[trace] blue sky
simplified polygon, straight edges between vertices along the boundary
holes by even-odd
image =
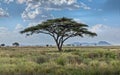
[[[86,37],[84,38],[77,37],[69,39],[66,43],[78,42],[90,42],[107,41],[111,43],[116,45],[120,45],[120,39],[119,41],[120,35],[119,36],[120,28],[120,0],[0,0],[0,43],[4,43],[8,45],[12,45],[10,44],[17,41],[22,45],[35,45],[50,44],[54,44],[54,41],[47,35],[42,34],[30,36],[31,37],[27,37],[24,35],[19,34],[19,30],[20,31],[27,27],[41,23],[41,21],[48,19],[51,19],[61,17],[65,17],[72,18],[78,22],[87,23],[85,24],[89,25],[89,30],[90,30],[97,33],[98,35],[97,37],[93,38]]]

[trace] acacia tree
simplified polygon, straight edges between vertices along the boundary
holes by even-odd
[[[6,46],[4,45],[6,44],[1,44],[2,47]]]
[[[29,27],[25,29],[22,31],[21,30],[22,35],[24,33],[26,33],[27,36],[31,35],[35,33],[38,34],[38,33],[42,33],[50,35],[55,40],[57,47],[59,51],[62,51],[62,47],[64,42],[68,39],[72,37],[74,37],[78,36],[83,37],[84,35],[88,35],[92,37],[96,36],[98,34],[88,31],[87,26],[88,28],[88,25],[80,23],[77,22],[72,19],[67,18],[63,17],[63,18],[52,19],[42,22],[42,23],[35,26]]]
[[[15,42],[11,45],[15,46],[19,46],[19,43],[17,42]]]

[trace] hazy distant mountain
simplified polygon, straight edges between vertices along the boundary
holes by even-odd
[[[77,46],[96,46],[94,45],[99,46],[110,46],[111,44],[105,41],[100,41],[97,43],[91,43],[85,42],[79,43],[81,42],[75,42],[71,44],[68,45]]]
[[[99,40],[98,45],[104,45],[102,46],[107,45],[111,45],[111,44],[105,41],[100,41]]]

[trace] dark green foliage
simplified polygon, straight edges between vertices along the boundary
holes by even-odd
[[[17,42],[15,42],[11,45],[15,46],[19,46],[19,43]]]
[[[4,45],[6,44],[1,44],[2,47],[6,46]]]

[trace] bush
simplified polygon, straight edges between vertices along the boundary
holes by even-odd
[[[33,59],[36,63],[41,64],[49,61],[49,58],[47,56],[43,55],[36,57]]]
[[[67,64],[67,59],[63,57],[59,57],[54,61],[59,65],[65,66],[63,65]]]

